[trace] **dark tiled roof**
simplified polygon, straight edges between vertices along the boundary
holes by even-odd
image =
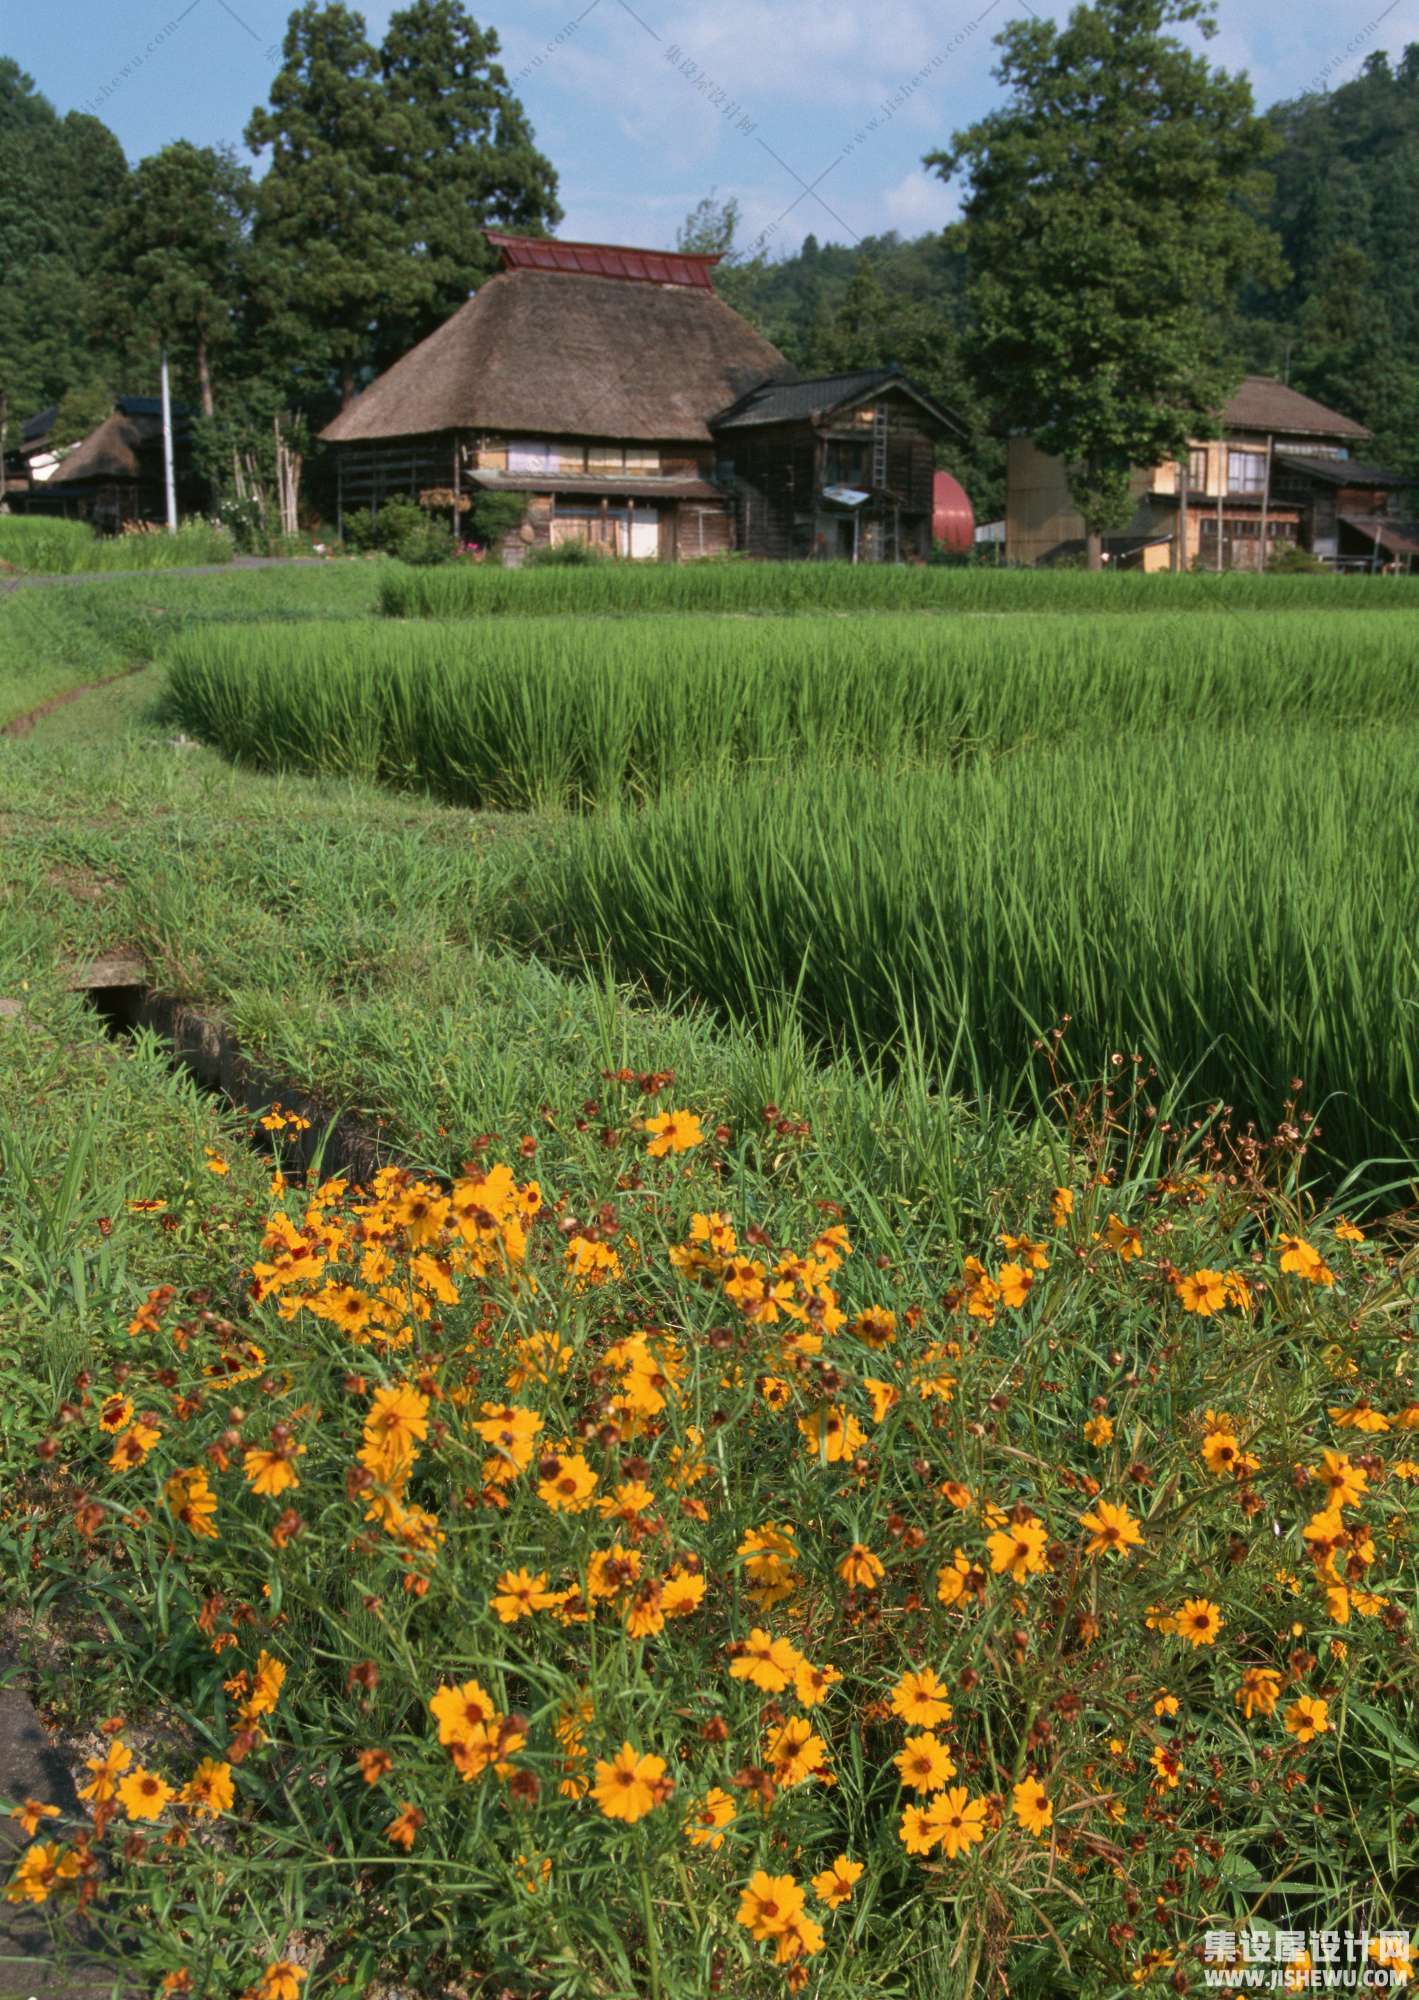
[[[875,368],[813,378],[761,383],[712,420],[716,430],[810,419],[850,401],[855,401],[901,375],[893,368]]]
[[[1339,486],[1380,487],[1402,487],[1414,483],[1403,475],[1349,458],[1338,458],[1300,453],[1275,452],[1275,466]]]
[[[1222,423],[1227,428],[1367,439],[1371,434],[1364,426],[1270,377],[1247,376],[1222,410]]]

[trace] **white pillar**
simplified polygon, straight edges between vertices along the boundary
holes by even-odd
[[[175,533],[177,526],[172,420],[168,364],[166,348],[161,349],[161,393],[167,533]]]

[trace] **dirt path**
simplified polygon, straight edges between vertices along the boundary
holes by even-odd
[[[82,684],[64,691],[32,709],[0,725],[0,738],[22,738],[31,734],[37,723],[56,710],[92,693],[143,671],[149,662],[135,662],[119,673],[91,683]]]
[[[239,556],[226,563],[170,567],[156,566],[133,570],[95,570],[46,575],[25,574],[0,578],[0,595],[25,587],[83,585],[121,578],[157,580],[168,577],[191,577],[227,574],[274,567],[321,566],[334,558],[314,557],[271,557]]]

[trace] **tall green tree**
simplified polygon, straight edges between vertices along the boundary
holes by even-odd
[[[1099,0],[1075,9],[1064,28],[1039,17],[1010,23],[996,38],[1007,103],[927,158],[945,179],[961,176],[969,183],[961,228],[968,260],[972,360],[1010,427],[1025,429],[1068,466],[1072,497],[1085,520],[1090,566],[1102,562],[1102,534],[1128,520],[1130,469],[1178,457],[1189,438],[1215,430],[1216,414],[1241,373],[1226,347],[1227,307],[1244,276],[1282,276],[1275,237],[1259,218],[1270,191],[1264,167],[1276,140],[1254,110],[1250,84],[1189,51],[1168,28],[1194,22],[1209,37],[1216,26],[1205,0]]]
[[[113,212],[105,252],[99,303],[106,319],[121,330],[128,343],[150,349],[161,343],[173,349],[195,382],[203,415],[214,413],[213,365],[236,339],[243,294],[247,220],[253,203],[252,176],[229,149],[202,148],[181,140],[139,163],[127,180]]]
[[[375,357],[381,324],[411,318],[430,301],[428,269],[413,257],[401,216],[403,196],[397,164],[409,143],[383,83],[362,17],[344,5],[308,0],[291,15],[268,107],[255,110],[244,135],[254,153],[269,149],[269,165],[256,190],[250,285],[269,353],[283,358],[295,391],[315,396],[331,374],[338,382],[343,403],[352,399],[360,371]]]
[[[60,399],[69,387],[102,376],[117,380],[119,355],[105,332],[92,339],[89,310],[111,207],[128,177],[127,162],[117,139],[98,118],[75,112],[61,118],[27,74],[10,58],[0,58],[0,335],[0,393],[6,394],[11,422]]]
[[[561,219],[555,168],[535,146],[531,126],[498,61],[500,46],[495,30],[481,28],[460,0],[415,0],[392,15],[379,53],[378,68],[391,112],[399,187],[396,217],[410,256],[421,266],[422,285],[415,314],[402,326],[390,318],[381,327],[381,361],[390,360],[459,307],[494,264],[481,232],[489,225],[530,233],[550,232]]]

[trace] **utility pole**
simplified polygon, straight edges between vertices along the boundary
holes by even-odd
[[[161,349],[161,394],[167,533],[175,534],[177,527],[172,420],[167,352],[165,346]]]

